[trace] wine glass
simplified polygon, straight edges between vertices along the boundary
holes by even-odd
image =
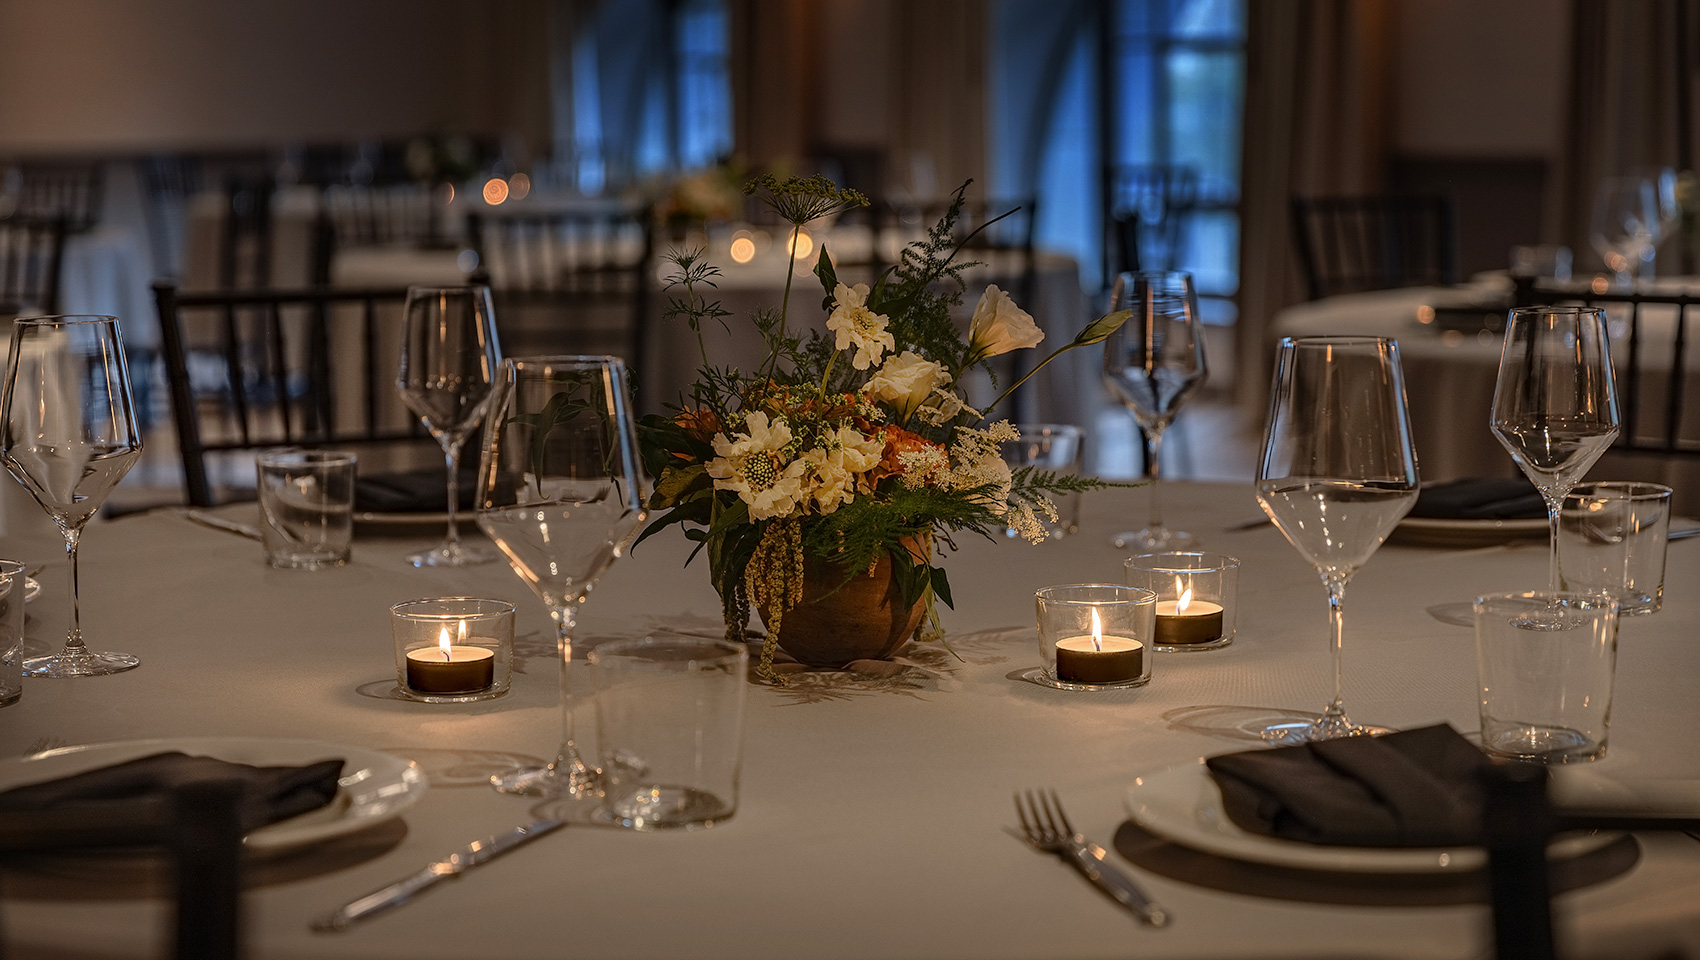
[[[1150,481],[1149,518],[1145,529],[1117,534],[1112,540],[1116,547],[1136,547],[1145,552],[1186,549],[1195,540],[1191,534],[1165,527],[1161,515],[1159,480],[1160,452],[1163,435],[1187,395],[1205,380],[1207,373],[1196,295],[1191,274],[1183,272],[1122,273],[1114,283],[1111,311],[1132,310],[1129,320],[1105,340],[1104,372],[1107,385],[1133,414],[1145,443],[1145,477]]]
[[[567,356],[511,359],[502,362],[492,397],[479,473],[478,524],[506,556],[515,572],[552,611],[562,663],[563,738],[554,762],[491,777],[494,786],[504,793],[581,799],[597,795],[596,772],[583,762],[574,743],[574,628],[577,611],[600,576],[625,552],[646,517],[648,482],[640,467],[624,362],[611,356]]]
[[[13,328],[3,396],[0,400],[0,459],[58,525],[65,540],[69,564],[71,604],[66,644],[59,653],[25,660],[24,674],[45,677],[73,677],[105,675],[132,669],[140,662],[133,655],[88,650],[80,626],[78,547],[84,526],[140,456],[142,443],[133,407],[125,357],[115,317],[55,316],[16,320]]]
[[[1386,732],[1385,728],[1358,725],[1347,719],[1342,702],[1343,597],[1346,585],[1414,504],[1418,495],[1418,474],[1397,343],[1391,339],[1370,337],[1286,337],[1279,344],[1266,433],[1257,478],[1257,496],[1266,513],[1298,552],[1317,569],[1328,591],[1334,697],[1318,720],[1272,724],[1263,732],[1266,740],[1294,743]]]
[[[1596,191],[1589,238],[1607,267],[1613,271],[1619,284],[1631,285],[1643,261],[1651,259],[1658,240],[1661,222],[1660,209],[1653,183],[1644,177],[1615,177],[1602,180]]]
[[[1558,543],[1560,513],[1567,494],[1617,437],[1620,427],[1615,380],[1604,313],[1599,307],[1543,306],[1513,309],[1505,332],[1494,397],[1491,430],[1543,497],[1548,510],[1550,533],[1549,578],[1551,590],[1560,590]]]
[[[464,442],[483,417],[500,355],[489,288],[482,286],[442,287],[410,286],[405,303],[404,337],[397,386],[405,405],[417,415],[444,450],[447,467],[447,535],[439,546],[406,558],[415,566],[464,566],[491,562],[496,557],[490,550],[462,544],[456,517],[459,499],[459,459]]]

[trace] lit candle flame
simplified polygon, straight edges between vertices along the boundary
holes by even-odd
[[[1192,602],[1193,596],[1193,592],[1189,584],[1183,584],[1180,578],[1177,578],[1176,585],[1177,591],[1180,591],[1176,604],[1175,611],[1177,615],[1185,612]]]
[[[439,647],[446,662],[452,659],[450,638],[448,629],[445,625],[440,631],[439,642]]]
[[[1102,632],[1100,615],[1096,608],[1091,611],[1092,625],[1092,640],[1094,651],[1102,651]]]

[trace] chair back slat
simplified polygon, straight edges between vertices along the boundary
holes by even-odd
[[[1296,252],[1310,299],[1347,293],[1414,285],[1443,285],[1457,282],[1453,211],[1449,199],[1436,196],[1355,196],[1347,197],[1293,197],[1291,207]]]
[[[27,311],[51,314],[58,312],[61,272],[65,243],[69,228],[67,220],[0,219],[0,313],[16,314]]]

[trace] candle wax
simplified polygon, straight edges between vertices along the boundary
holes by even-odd
[[[1143,674],[1143,644],[1133,639],[1109,636],[1101,637],[1102,649],[1095,649],[1092,636],[1084,635],[1065,638],[1057,642],[1056,678],[1060,681],[1089,684],[1121,683],[1137,679]]]
[[[1219,604],[1211,601],[1194,599],[1184,610],[1177,611],[1178,600],[1159,601],[1156,605],[1156,621],[1154,639],[1155,643],[1179,645],[1210,642],[1219,639],[1223,634],[1224,608]]]
[[[458,693],[478,691],[492,686],[494,673],[494,651],[483,647],[464,645],[455,645],[448,648],[449,657],[445,660],[442,647],[433,645],[409,651],[406,655],[406,673],[408,686],[414,690],[426,693]]]

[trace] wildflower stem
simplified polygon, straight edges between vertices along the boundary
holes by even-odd
[[[828,357],[819,387],[819,395],[824,400],[826,393],[826,389],[837,355],[836,351]]]
[[[990,416],[1000,403],[1012,395],[1016,390],[1053,360],[1069,350],[1082,344],[1076,343],[1070,343],[1058,349],[1035,366],[1004,391],[994,400],[984,408],[985,412],[982,416],[980,422],[984,422]]]

